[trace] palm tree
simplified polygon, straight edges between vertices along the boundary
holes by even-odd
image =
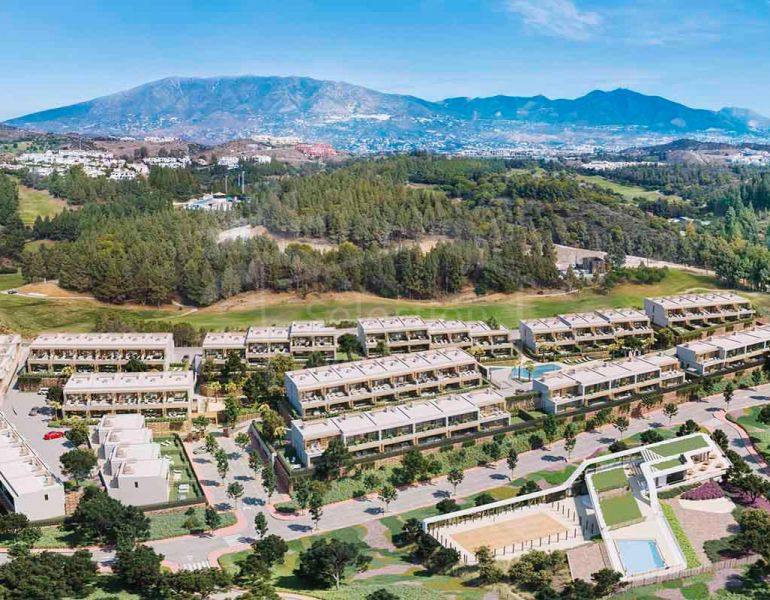
[[[532,381],[532,371],[533,371],[535,367],[535,363],[532,361],[527,361],[525,364],[525,369],[527,370],[528,376],[528,381]]]

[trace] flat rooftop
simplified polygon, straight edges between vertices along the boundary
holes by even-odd
[[[131,459],[121,463],[118,473],[118,478],[125,477],[139,478],[144,477],[165,477],[169,469],[170,463],[168,458],[154,458],[150,459]]]
[[[673,357],[661,354],[652,354],[647,356],[630,358],[587,367],[551,372],[540,377],[535,381],[551,389],[558,389],[579,384],[586,386],[655,371],[664,367],[672,365],[678,365],[678,360]]]
[[[454,349],[434,350],[385,357],[287,372],[286,377],[295,384],[298,389],[311,389],[317,387],[364,381],[374,378],[404,375],[437,368],[457,366],[468,364],[476,364],[476,360],[468,353],[460,349]]]
[[[0,476],[4,481],[10,493],[21,495],[38,491],[60,484],[50,469],[9,421],[0,412],[0,457]]]
[[[173,344],[173,335],[169,333],[45,333],[37,337],[29,346],[33,349],[58,348],[65,349],[164,349]]]
[[[340,331],[333,327],[327,325],[322,321],[296,321],[291,324],[289,331],[290,331],[290,335],[317,334],[326,334],[330,335],[338,333]]]
[[[143,415],[133,413],[129,414],[103,415],[100,420],[98,425],[98,429],[140,429],[145,427],[145,418]]]
[[[709,338],[705,340],[700,340],[686,343],[679,346],[686,348],[698,354],[703,354],[716,351],[720,349],[729,350],[753,345],[759,343],[766,343],[770,341],[770,326],[761,326],[735,333],[726,334]]]
[[[206,349],[229,348],[239,349],[245,346],[247,336],[246,332],[211,332],[206,334],[202,346],[204,350]]]
[[[641,321],[650,322],[645,312],[635,309],[601,309],[595,311],[580,313],[563,314],[548,318],[523,320],[520,322],[535,333],[563,332],[582,327],[600,327],[614,323],[634,321]]]
[[[378,333],[393,332],[411,330],[427,330],[426,322],[419,316],[409,315],[411,316],[393,316],[378,318],[359,318],[357,322],[365,333]]]
[[[269,327],[250,327],[246,335],[246,343],[264,341],[272,341],[289,342],[289,327],[279,327],[271,326]]]
[[[717,306],[725,304],[744,303],[750,303],[748,299],[730,292],[721,292],[717,293],[689,294],[648,298],[648,300],[661,306],[666,309],[689,308],[693,308],[707,306]]]
[[[151,371],[136,373],[77,373],[71,376],[64,388],[65,393],[106,392],[118,392],[122,393],[141,392],[173,391],[188,390],[194,386],[194,373],[190,371],[172,371],[160,372]]]
[[[161,458],[160,444],[153,442],[143,442],[134,444],[120,444],[113,449],[110,460],[125,460],[136,459],[141,460]]]
[[[610,322],[639,321],[650,321],[645,311],[631,308],[621,308],[619,309],[602,309],[595,311],[605,319]]]

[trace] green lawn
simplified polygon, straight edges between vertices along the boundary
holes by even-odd
[[[763,406],[757,406],[744,411],[743,415],[736,419],[737,423],[743,427],[749,435],[756,449],[762,452],[767,452],[770,448],[770,427],[758,420],[758,415]]]
[[[656,191],[650,191],[638,186],[617,183],[599,175],[593,175],[589,176],[583,175],[577,175],[580,180],[590,183],[619,194],[626,200],[630,201],[640,197],[649,200],[654,200],[661,197],[664,197],[677,202],[683,201],[679,196],[670,195],[666,195]]]
[[[50,300],[0,295],[0,321],[25,335],[33,335],[43,331],[92,331],[97,315],[114,310],[128,310],[139,319],[181,321],[212,330],[245,329],[252,325],[289,323],[294,320],[352,320],[371,314],[417,314],[428,318],[485,319],[494,317],[509,327],[516,327],[521,319],[542,317],[569,312],[588,311],[603,307],[642,307],[644,297],[679,293],[693,290],[714,289],[716,285],[714,278],[671,270],[663,281],[652,285],[623,284],[604,294],[591,290],[556,296],[539,296],[530,292],[513,294],[500,300],[488,301],[481,297],[476,302],[447,303],[395,300],[368,296],[362,302],[359,295],[348,301],[343,298],[315,300],[311,297],[303,302],[274,303],[248,310],[220,310],[215,306],[189,314],[184,310],[169,310],[125,308],[84,300]],[[23,285],[20,275],[2,275],[0,279],[0,290]]]
[[[683,463],[681,461],[678,457],[652,465],[656,470],[661,471],[677,466],[679,466]]]
[[[701,436],[687,439],[673,440],[667,443],[656,446],[651,449],[653,451],[657,454],[664,457],[668,457],[678,455],[693,450],[706,447],[708,444]]]
[[[600,501],[600,507],[606,523],[609,528],[613,528],[623,524],[630,523],[642,518],[637,502],[631,492],[605,499]]]
[[[35,219],[39,216],[43,218],[47,217],[51,218],[64,210],[67,203],[63,200],[52,197],[47,191],[36,190],[19,184],[19,211],[21,219],[25,225],[30,226],[34,224]]]
[[[620,467],[597,473],[592,478],[593,484],[597,492],[603,492],[611,490],[623,488],[628,485],[628,480],[623,467]]]

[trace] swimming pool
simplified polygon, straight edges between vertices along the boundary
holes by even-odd
[[[628,574],[638,574],[663,568],[666,564],[661,555],[657,543],[653,540],[617,540],[616,543],[620,556],[622,562]]]
[[[519,367],[513,367],[511,374],[511,378],[518,379],[525,381],[531,379],[535,379],[547,373],[561,370],[561,366],[555,363],[548,363],[546,364],[538,365],[533,368],[531,372],[531,378],[530,375],[530,371],[523,367],[519,370]]]

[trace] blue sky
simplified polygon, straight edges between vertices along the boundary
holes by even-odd
[[[770,78],[767,67],[770,51],[770,0],[198,0],[0,0],[0,119],[104,95],[170,75],[201,76],[247,74],[308,76],[346,81],[388,92],[409,93],[430,99],[501,94],[576,97],[596,88],[628,87],[646,93],[662,95],[698,107],[716,109],[726,105],[745,106],[770,115]]]

